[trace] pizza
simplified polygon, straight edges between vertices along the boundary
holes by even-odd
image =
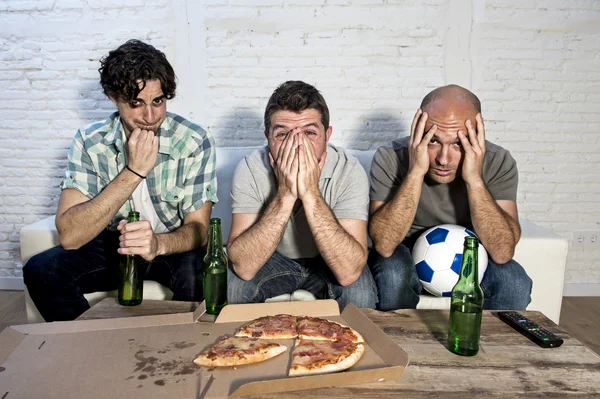
[[[276,356],[286,351],[288,347],[272,341],[279,340],[298,338],[292,354],[292,360],[288,376],[296,376],[340,371],[351,367],[360,359],[364,352],[364,339],[358,332],[349,327],[327,319],[305,316],[294,316],[286,314],[279,314],[272,316],[264,316],[247,323],[239,328],[235,336],[229,335],[222,337],[213,345],[201,353],[194,361],[197,365],[211,367],[234,366],[258,363]]]
[[[306,316],[298,317],[297,330],[299,339],[321,340],[332,340],[347,339],[354,343],[359,343],[364,342],[363,337],[358,332],[351,328],[336,322],[320,318]]]
[[[316,340],[298,339],[292,354],[292,360],[288,375],[291,376],[298,376],[342,371],[351,367],[361,358],[364,352],[364,346],[353,342],[347,339],[342,339],[333,341],[327,340]]]
[[[280,314],[278,315],[261,317],[252,321],[241,327],[235,335],[239,337],[251,337],[265,339],[290,339],[295,338],[298,336],[296,327],[297,321],[295,316],[284,314]]]
[[[286,351],[287,347],[280,344],[256,338],[246,337],[238,337],[227,335],[222,337],[214,344],[199,354],[194,363],[200,366],[217,367],[243,365],[261,362],[274,357]]]

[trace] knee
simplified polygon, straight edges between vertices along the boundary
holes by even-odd
[[[496,266],[497,271],[503,274],[500,281],[506,282],[505,286],[514,292],[530,295],[532,288],[532,281],[522,266],[518,262],[511,260],[505,264]]]
[[[511,271],[510,271],[514,287],[517,292],[521,292],[525,295],[529,296],[532,290],[532,286],[533,284],[532,280],[528,275],[525,270],[520,264],[513,260],[505,265],[511,265]]]
[[[254,283],[254,280],[246,281],[237,276],[234,271],[231,265],[228,269],[227,299],[229,304],[249,303],[253,302],[251,293],[256,291],[256,287]]]
[[[371,251],[369,258],[369,266],[374,276],[377,281],[385,281],[391,283],[400,284],[403,282],[410,282],[416,271],[413,258],[408,248],[402,244],[399,245],[391,256],[387,258],[379,254],[374,250]]]
[[[22,268],[24,283],[29,286],[40,283],[47,282],[52,274],[50,270],[52,265],[51,258],[48,257],[47,251],[32,256]]]

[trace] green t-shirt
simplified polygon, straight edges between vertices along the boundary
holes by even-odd
[[[421,195],[414,220],[405,240],[409,247],[422,231],[431,227],[442,224],[455,224],[472,228],[471,218],[467,194],[466,185],[459,174],[453,182],[446,184],[440,184],[425,176]],[[408,172],[409,162],[408,148],[409,136],[391,142],[391,146],[380,147],[376,152],[373,159],[370,174],[370,200],[387,202],[396,194]],[[516,162],[509,152],[501,147],[486,140],[486,151],[482,172],[485,185],[494,200],[511,200],[516,201],[516,195],[518,183],[518,172]]]

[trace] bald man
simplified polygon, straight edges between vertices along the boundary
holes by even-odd
[[[416,308],[422,289],[410,251],[415,241],[424,230],[440,224],[456,224],[473,229],[488,252],[489,262],[482,284],[485,309],[525,309],[530,301],[532,282],[521,265],[512,259],[520,234],[516,197],[518,178],[516,162],[507,150],[486,140],[480,101],[473,93],[459,86],[451,85],[435,89],[425,96],[412,122],[410,136],[394,141],[391,146],[379,148],[374,156],[371,172],[369,232],[374,246],[369,257],[369,265],[378,287],[379,297],[378,309],[383,310],[406,308]]]

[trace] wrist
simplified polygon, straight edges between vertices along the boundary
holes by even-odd
[[[305,208],[313,206],[318,200],[322,198],[319,190],[312,190],[308,191],[300,198]]]
[[[424,179],[426,174],[427,174],[427,170],[423,172],[414,168],[410,170],[409,171],[406,178],[406,179],[413,180],[417,182],[423,182]]]
[[[297,199],[297,198],[293,196],[291,192],[288,189],[287,191],[279,190],[276,196],[276,199],[280,206],[284,209],[292,209]]]
[[[164,242],[160,239],[160,235],[153,235],[153,239],[155,243],[155,252],[154,257],[165,255],[167,251],[164,247]]]
[[[134,168],[127,164],[126,166],[125,164],[125,169],[129,171],[131,173],[135,175],[141,179],[145,179],[146,178],[146,174]]]
[[[472,190],[485,189],[485,185],[482,178],[480,176],[476,178],[467,179],[464,179],[468,190]]]

